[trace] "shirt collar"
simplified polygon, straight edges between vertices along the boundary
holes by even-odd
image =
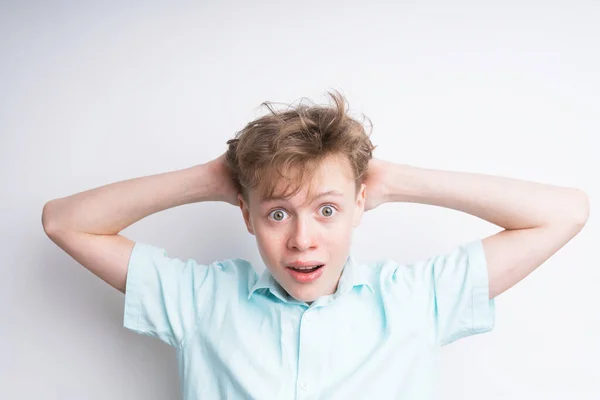
[[[333,301],[357,286],[366,285],[373,293],[373,289],[369,279],[369,268],[365,265],[358,263],[352,255],[349,255],[341,275],[336,292],[332,296]],[[280,284],[275,279],[267,268],[253,285],[250,280],[248,300],[256,292],[262,293],[267,291],[260,291],[260,289],[266,289],[281,300],[285,302],[301,304],[306,304],[305,302],[297,300],[290,296]]]

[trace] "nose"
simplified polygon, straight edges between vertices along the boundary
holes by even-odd
[[[293,249],[294,248],[300,251],[305,251],[312,248],[316,247],[316,233],[311,225],[309,221],[298,218],[289,237],[288,246]]]

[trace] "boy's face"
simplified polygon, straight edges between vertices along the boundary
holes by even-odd
[[[342,270],[349,254],[353,228],[359,225],[364,209],[366,188],[363,183],[357,195],[352,171],[348,163],[338,157],[331,156],[320,165],[315,174],[312,183],[313,198],[307,199],[308,187],[302,189],[288,200],[269,200],[261,203],[258,191],[249,192],[249,204],[245,203],[240,194],[238,199],[248,231],[255,236],[262,259],[272,275],[287,292],[296,299],[310,303],[321,296],[335,293]],[[317,262],[324,265],[315,273],[294,272],[289,266],[291,263],[304,261]],[[337,193],[317,197],[320,193],[333,191]],[[317,274],[317,279],[310,279]]]

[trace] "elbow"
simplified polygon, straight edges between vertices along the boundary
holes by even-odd
[[[588,194],[584,191],[580,189],[576,189],[576,200],[575,204],[577,205],[575,211],[575,221],[578,226],[582,228],[584,227],[588,220],[590,212],[590,202]]]
[[[43,208],[42,213],[41,220],[43,229],[47,236],[50,236],[57,229],[55,221],[53,219],[53,214],[54,200],[53,200],[46,203]]]
[[[573,193],[573,199],[569,206],[569,210],[563,210],[562,217],[558,222],[564,226],[565,224],[572,227],[573,233],[576,234],[580,232],[584,227],[588,220],[590,212],[590,202],[588,194],[582,190],[576,188]]]
[[[561,205],[561,209],[555,211],[553,217],[548,220],[544,225],[567,227],[574,235],[581,231],[586,224],[590,213],[590,202],[588,194],[580,189],[572,189],[568,193],[568,197]]]

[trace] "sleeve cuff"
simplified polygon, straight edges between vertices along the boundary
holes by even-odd
[[[124,314],[123,326],[137,332],[141,332],[140,323],[140,310],[143,291],[143,279],[142,268],[146,260],[138,260],[142,256],[144,244],[136,242],[133,248],[128,265],[126,283]]]
[[[471,329],[473,333],[484,333],[492,330],[495,323],[495,299],[489,299],[489,285],[488,266],[482,240],[480,239],[466,244],[469,264],[469,272],[471,275],[473,285],[472,298],[472,322]]]

